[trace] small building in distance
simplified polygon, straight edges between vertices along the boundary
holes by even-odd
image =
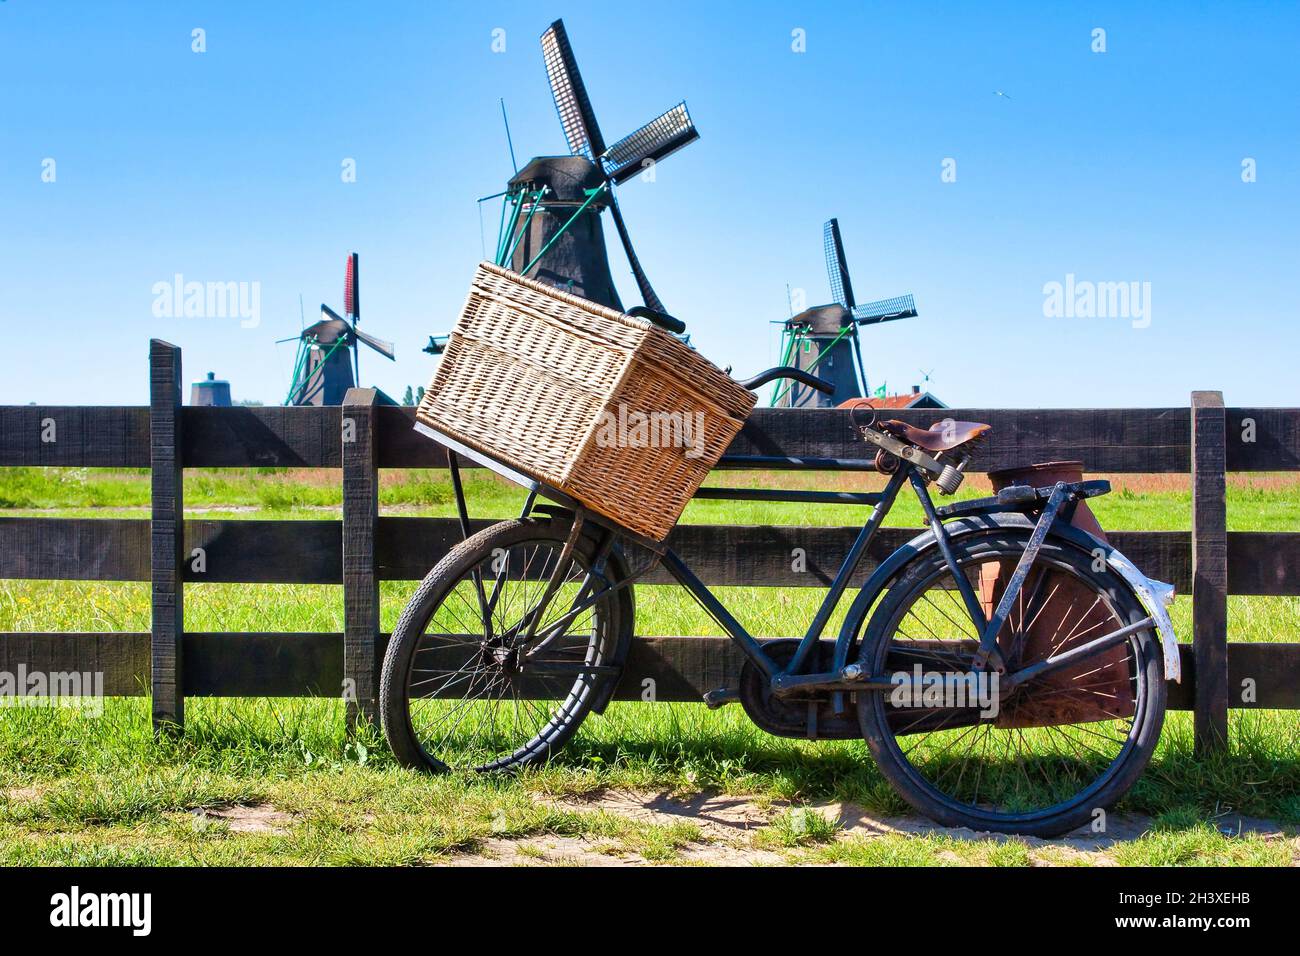
[[[869,407],[877,409],[907,409],[911,408],[932,409],[948,408],[949,407],[928,391],[922,391],[920,386],[914,385],[909,393],[871,397],[858,397],[842,403],[839,407]]]
[[[228,382],[215,379],[215,373],[208,371],[206,379],[192,384],[190,402],[190,406],[205,406],[228,407],[232,406],[230,386]]]

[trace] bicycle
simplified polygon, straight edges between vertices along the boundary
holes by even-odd
[[[991,497],[936,506],[929,487],[953,494],[988,425],[948,422],[924,430],[898,421],[850,424],[876,451],[873,467],[890,476],[881,493],[791,493],[873,506],[801,639],[763,642],[752,636],[670,546],[641,537],[546,485],[436,430],[417,426],[448,447],[466,537],[430,571],[403,612],[386,650],[380,688],[382,727],[399,762],[431,771],[516,769],[554,756],[591,712],[601,713],[614,695],[635,630],[634,583],[658,563],[737,644],[745,659],[738,685],[704,695],[711,708],[737,701],[760,728],[786,737],[863,738],[883,775],[912,807],[944,825],[1047,837],[1075,829],[1127,792],[1143,772],[1158,740],[1166,705],[1165,679],[1179,679],[1177,647],[1168,613],[1173,587],[1147,578],[1113,547],[1069,524],[1078,502],[1110,491],[1105,480],[1009,487]],[[929,528],[881,562],[853,598],[833,644],[820,638],[904,484],[915,492]],[[470,535],[455,461],[458,454],[504,475],[530,490],[522,515]],[[752,390],[783,376],[825,390],[825,382],[799,369],[777,367],[741,384]]]

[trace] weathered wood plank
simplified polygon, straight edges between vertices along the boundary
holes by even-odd
[[[827,587],[860,529],[856,527],[678,525],[668,542],[709,586]],[[421,578],[460,537],[453,519],[380,517],[377,544],[381,579],[410,580]],[[1190,535],[1185,532],[1108,532],[1111,541],[1149,575],[1174,584],[1183,594],[1190,590]],[[859,587],[884,557],[922,531],[918,528],[882,528],[852,582]],[[644,577],[645,584],[672,584],[672,579],[659,567]],[[1300,554],[1300,535],[1282,536],[1288,546]],[[474,521],[474,531],[491,522]],[[796,549],[802,549],[801,559],[796,561]]]
[[[1191,467],[1185,409],[948,409],[890,411],[888,415],[925,426],[946,417],[987,421],[995,427],[973,471],[1059,458],[1081,458],[1091,472],[1185,472]],[[342,467],[336,409],[315,407],[207,408],[184,408],[184,460],[186,467]],[[133,406],[0,406],[0,466],[149,467],[148,408]],[[869,458],[864,445],[855,441],[845,413],[834,410],[757,409],[728,453]],[[1229,471],[1300,471],[1300,408],[1234,408],[1228,410],[1227,466]],[[414,408],[382,407],[379,416],[380,443],[379,466],[385,468],[445,468],[445,453],[434,443],[412,431]],[[52,421],[55,441],[42,441]]]
[[[1225,413],[1221,392],[1192,392],[1192,474],[1193,647],[1196,664],[1195,699],[1195,746],[1200,753],[1226,749],[1228,729],[1227,591],[1227,570]]]
[[[342,584],[342,524],[336,520],[228,520],[196,519],[185,521],[186,582]],[[681,525],[670,541],[709,585],[823,587],[829,582],[858,528]],[[149,521],[139,519],[0,518],[0,578],[64,580],[149,581]],[[1300,593],[1300,533],[1232,532],[1227,534],[1229,594],[1290,595]],[[419,580],[461,537],[454,518],[379,517],[376,535],[376,571],[381,580]],[[1191,592],[1191,535],[1186,532],[1110,531],[1110,540],[1147,574],[1172,583],[1184,594]],[[885,528],[867,556],[854,584],[861,584],[882,556],[919,533],[920,529]],[[204,548],[206,571],[197,572],[191,555],[195,548]],[[795,548],[805,551],[806,570],[796,570]],[[672,583],[660,568],[645,583]],[[492,522],[482,518],[471,523],[475,531]]]
[[[186,522],[186,554],[193,554],[195,548],[203,548],[205,569],[200,572],[192,559],[185,567],[185,580],[189,582],[228,583],[279,583],[338,584],[343,582],[343,522],[331,519],[271,521],[249,520],[193,520]]]
[[[1187,472],[1189,464],[1188,409],[974,409],[890,410],[886,416],[924,427],[946,418],[986,422],[993,426],[990,437],[972,462],[971,471],[984,471],[1048,460],[1081,459],[1087,471],[1132,473],[1153,472]],[[872,457],[875,451],[855,437],[848,411],[756,409],[727,453],[734,455],[785,455],[859,459]]]
[[[1166,409],[954,409],[889,411],[888,416],[925,426],[946,418],[982,421],[994,425],[991,437],[971,466],[976,472],[1039,461],[1082,458],[1088,471],[1133,473],[1189,471],[1188,409]],[[789,456],[864,459],[874,458],[874,450],[856,438],[847,412],[838,410],[758,408],[728,450],[729,455]],[[381,468],[445,467],[445,458],[435,443],[413,431],[414,408],[381,409]]]
[[[191,582],[341,584],[342,525],[336,520],[280,521],[206,520],[186,520],[183,579]],[[51,580],[150,581],[150,521],[145,519],[0,518],[0,578]],[[194,554],[195,549],[203,549],[201,562]]]
[[[1300,408],[1228,408],[1226,412],[1226,461],[1228,471],[1300,471]]]
[[[0,406],[0,467],[29,466],[147,468],[150,464],[149,427],[149,408],[142,406]]]
[[[1277,644],[1258,642],[1243,642],[1227,644],[1229,694],[1228,703],[1231,708],[1300,710],[1300,644]]]
[[[0,578],[51,580],[150,581],[150,521],[146,519],[76,519],[25,517],[0,517]]]
[[[379,467],[384,468],[447,468],[447,456],[445,448],[414,430],[415,408],[410,406],[402,407],[381,406],[378,410],[377,421],[379,432]],[[472,468],[478,466],[461,459],[460,468]]]
[[[184,408],[184,463],[186,467],[312,467],[339,468],[342,464],[338,408],[325,406],[257,407],[200,407]]]
[[[1254,532],[1227,532],[1227,593],[1239,595],[1264,595],[1283,596],[1300,594],[1300,533]]]
[[[184,545],[181,440],[181,349],[155,338],[150,344],[151,557],[151,671],[154,729],[183,727],[184,711],[183,678],[183,587]]]
[[[342,407],[341,428],[343,471],[342,567],[345,610],[345,628],[343,648],[344,674],[343,692],[347,703],[349,725],[362,720],[377,722],[378,665],[377,640],[380,618],[379,577],[376,571],[376,530],[378,521],[377,414],[378,394],[372,389],[352,388],[347,393]]]
[[[336,632],[189,632],[184,638],[187,665],[184,689],[188,696],[240,697],[249,696],[285,697],[334,696],[343,678],[343,634]],[[102,671],[106,696],[143,696],[149,691],[150,634],[143,632],[105,633],[0,633],[0,670],[15,672],[36,662],[49,671]],[[707,690],[736,684],[744,658],[729,639],[719,637],[637,637],[616,699],[640,701],[653,693],[654,700],[698,702]],[[1300,644],[1228,643],[1232,708],[1300,710]],[[1191,710],[1194,702],[1194,654],[1191,646],[1182,646],[1183,682],[1167,684],[1170,710]],[[1247,680],[1252,681],[1253,699],[1241,699]],[[390,635],[379,634],[376,643],[381,653]]]
[[[338,697],[344,678],[345,639],[343,634],[315,632],[282,633],[191,632],[185,635],[186,659],[186,693],[191,696],[224,697]]]
[[[147,696],[150,692],[151,635],[147,632],[0,632],[0,671],[15,674],[24,667],[28,672],[40,668],[48,673],[69,672],[88,672],[103,674],[103,691],[106,696]]]

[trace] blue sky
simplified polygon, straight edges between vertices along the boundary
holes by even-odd
[[[365,330],[397,342],[397,364],[363,352],[362,379],[395,395],[429,378],[434,362],[419,347],[453,321],[482,248],[476,198],[501,190],[511,171],[497,101],[506,98],[517,157],[564,152],[537,41],[552,18],[564,17],[606,138],[611,141],[685,97],[703,138],[662,163],[652,184],[633,179],[619,193],[639,253],[661,297],[709,358],[747,374],[774,362],[787,285],[806,290],[808,305],[829,300],[821,252],[822,221],[838,215],[859,300],[914,291],[922,317],[865,331],[864,346],[871,383],[903,390],[933,368],[932,390],[951,405],[1036,406],[1184,405],[1192,388],[1222,388],[1229,404],[1296,405],[1300,279],[1300,7],[1293,3],[1159,5],[762,3],[465,3],[139,3],[2,0],[0,11],[0,316],[8,337],[0,403],[144,403],[148,338],[161,337],[183,346],[187,380],[211,370],[232,382],[235,396],[279,403],[289,384],[294,346],[273,343],[298,331],[300,292],[310,319],[322,301],[340,307],[345,253],[361,252]],[[260,321],[155,316],[153,286],[180,273],[189,281],[260,283]],[[1150,284],[1149,325],[1128,317],[1044,317],[1044,285],[1077,281]],[[617,250],[610,254],[626,302],[636,295]],[[498,206],[484,204],[487,246],[493,248]],[[207,52],[191,51],[193,29],[205,30]],[[806,31],[806,53],[791,50],[794,29]],[[1091,51],[1096,27],[1105,29],[1106,53]],[[944,160],[956,160],[956,182],[941,181]],[[356,161],[356,183],[342,182],[341,164]],[[495,28],[505,29],[506,52],[491,51]],[[1241,181],[1245,158],[1255,160],[1256,182]]]

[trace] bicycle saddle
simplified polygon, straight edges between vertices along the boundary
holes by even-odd
[[[983,435],[991,429],[990,425],[976,422],[954,421],[943,421],[935,423],[928,429],[922,429],[898,420],[888,420],[880,423],[879,427],[897,438],[930,452],[943,452],[951,450]]]

